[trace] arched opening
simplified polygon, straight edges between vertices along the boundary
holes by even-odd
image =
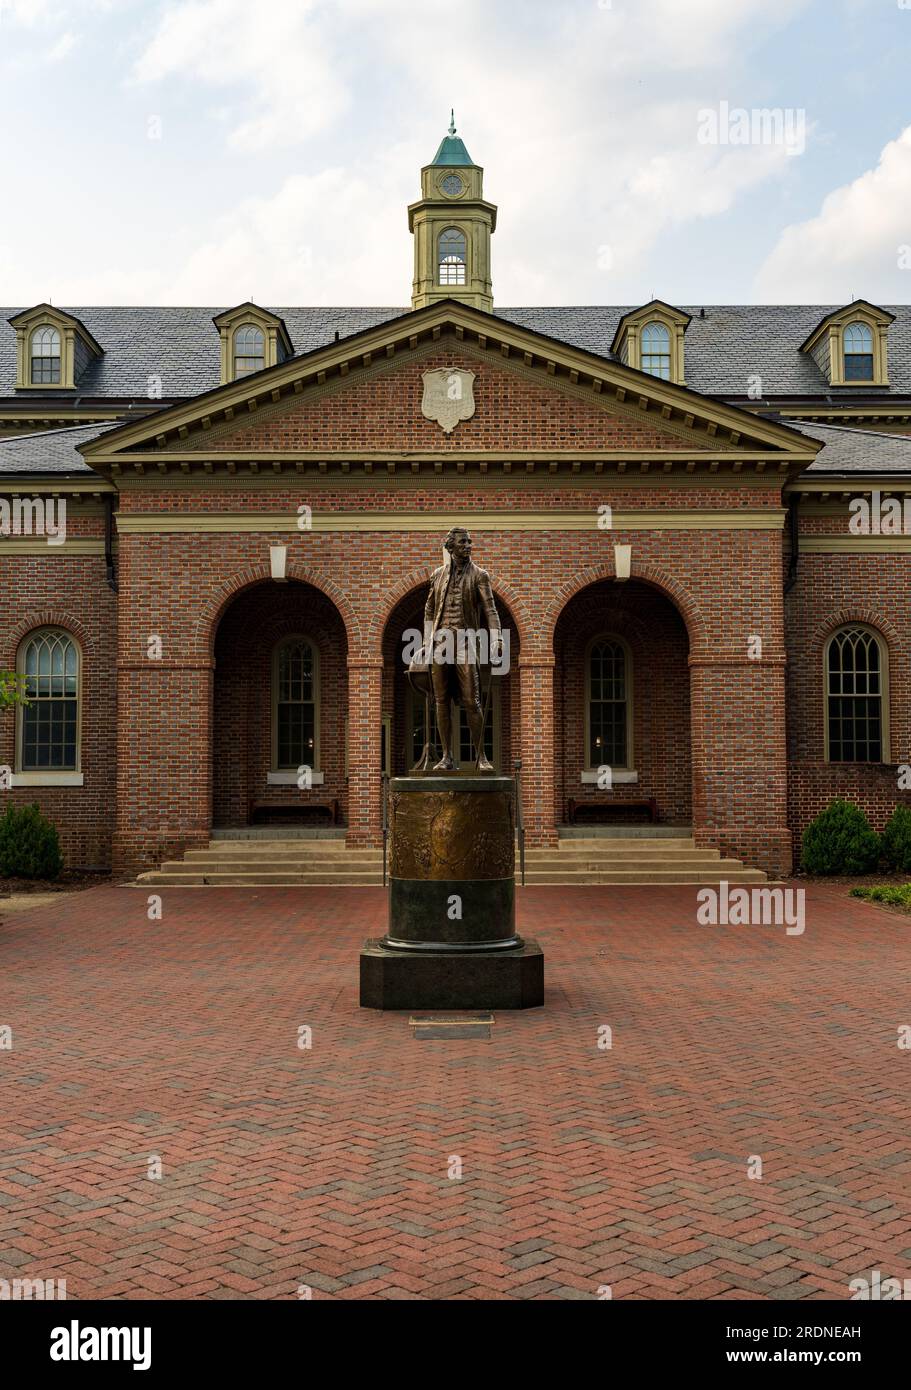
[[[404,655],[409,638],[423,631],[423,618],[428,584],[422,584],[401,598],[387,619],[383,636],[383,681],[382,714],[384,730],[384,747],[389,746],[389,760],[384,769],[394,775],[404,775],[414,766],[421,754],[424,743],[424,701],[414,693],[406,677]],[[516,669],[519,651],[518,631],[510,608],[494,589],[494,596],[503,631],[509,634],[508,670],[491,678],[491,696],[485,734],[485,752],[498,772],[510,773],[514,759],[520,756],[518,745],[519,717],[519,683]],[[471,738],[464,712],[459,710],[453,716],[454,762],[465,766],[472,758]],[[431,708],[431,745],[435,758],[439,757],[433,713]],[[488,677],[486,669],[481,674],[481,697],[484,702]]]
[[[347,710],[347,639],[344,621],[332,601],[313,585],[293,580],[287,583],[259,582],[241,591],[223,611],[215,636],[212,728],[213,774],[213,827],[234,828],[255,824],[303,825],[346,822],[347,816],[346,722]]]
[[[555,819],[624,824],[650,820],[650,808],[622,805],[631,801],[655,803],[662,824],[690,826],[693,814],[690,712],[689,639],[686,625],[677,607],[659,588],[640,580],[618,581],[605,578],[579,591],[566,603],[555,625],[554,714]]]

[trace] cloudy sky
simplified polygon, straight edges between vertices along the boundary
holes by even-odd
[[[7,304],[229,304],[407,305],[411,293],[412,249],[405,209],[419,194],[419,167],[432,159],[454,105],[460,134],[485,173],[485,195],[500,207],[493,248],[494,304],[636,303],[655,295],[678,303],[908,301],[911,282],[911,0],[314,0],[0,0],[0,102],[3,108],[3,218],[0,224],[0,302]]]

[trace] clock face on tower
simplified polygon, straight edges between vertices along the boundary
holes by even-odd
[[[442,191],[448,196],[456,196],[462,192],[464,186],[460,177],[455,174],[450,174],[442,180],[440,186]]]

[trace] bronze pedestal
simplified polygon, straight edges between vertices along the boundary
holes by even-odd
[[[496,776],[435,775],[394,778],[390,788],[391,868],[388,931],[386,937],[367,942],[360,958],[360,1005],[383,1009],[525,1008],[543,1005],[543,954],[535,941],[524,941],[515,934],[514,867],[514,779]]]

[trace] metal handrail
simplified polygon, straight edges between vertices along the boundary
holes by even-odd
[[[525,887],[525,834],[521,790],[521,773],[522,763],[521,759],[514,760],[516,794],[516,835],[519,849],[521,884]]]
[[[382,882],[384,889],[387,885],[387,850],[389,829],[388,824],[388,803],[389,775],[383,771],[381,775],[381,804],[383,851],[382,861],[383,875]]]

